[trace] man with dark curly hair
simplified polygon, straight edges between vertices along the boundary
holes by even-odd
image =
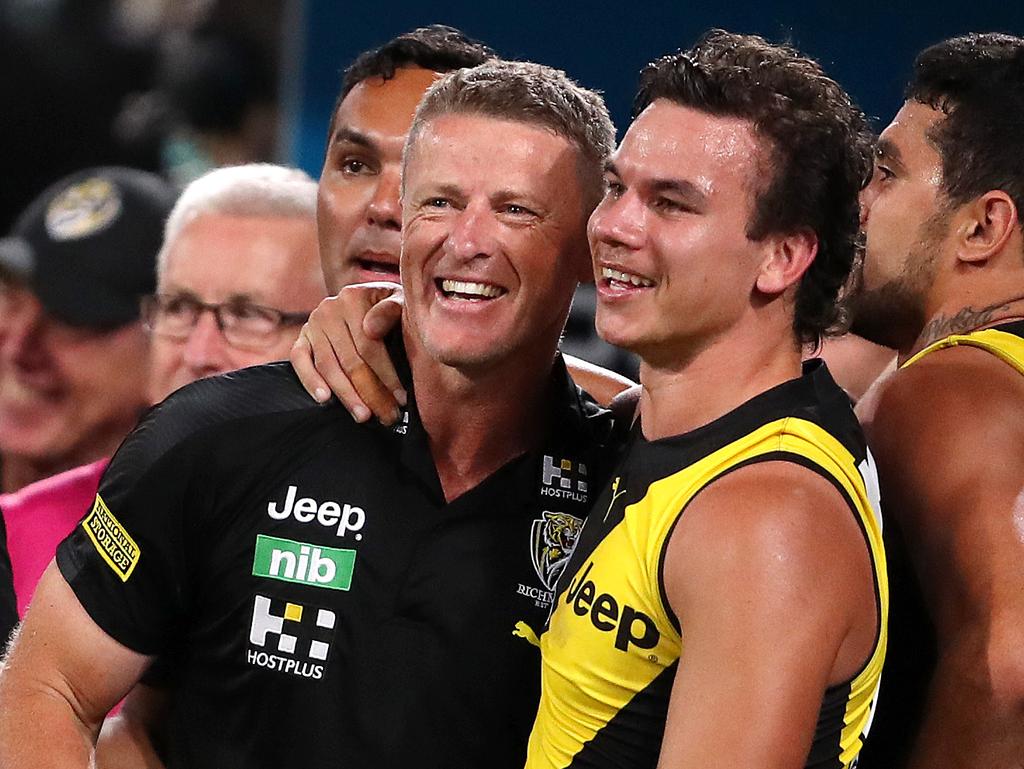
[[[909,553],[907,580],[893,580],[894,668],[888,672],[877,720],[902,743],[912,741],[910,767],[1007,769],[1020,766],[1024,750],[1024,590],[1024,408],[1024,233],[1021,222],[1024,197],[1024,38],[998,34],[972,34],[935,44],[918,55],[905,103],[878,141],[873,178],[862,199],[866,249],[861,286],[853,304],[855,332],[899,351],[899,370],[873,387],[858,408],[879,461],[881,487],[894,528]],[[907,677],[924,657],[931,683]],[[904,622],[919,605],[927,612],[927,624]],[[902,754],[893,751],[878,766],[902,766]],[[893,550],[893,566],[905,563]]]
[[[815,342],[838,321],[837,295],[851,271],[858,231],[858,194],[869,167],[870,142],[863,116],[818,65],[795,51],[754,37],[712,30],[688,51],[661,58],[643,71],[634,121],[606,168],[606,194],[590,219],[589,233],[598,288],[597,328],[603,339],[641,355],[639,415],[613,480],[598,498],[558,587],[549,629],[542,635],[542,697],[529,748],[527,767],[850,767],[867,731],[885,654],[887,592],[874,468],[847,398],[818,360],[801,367],[801,345]]]

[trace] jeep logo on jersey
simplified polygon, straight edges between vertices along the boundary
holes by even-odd
[[[246,660],[252,665],[305,678],[321,679],[329,653],[335,630],[336,614],[331,610],[307,606],[256,594],[249,634],[249,646]]]
[[[257,535],[252,573],[256,576],[319,587],[346,591],[350,589],[356,554],[356,550],[325,547],[262,535]]]
[[[544,496],[573,500],[579,502],[586,502],[588,489],[586,464],[580,463],[574,463],[568,459],[561,459],[556,463],[554,457],[546,454],[543,458],[542,481],[540,493]]]
[[[330,528],[336,527],[336,535],[343,538],[349,532],[355,532],[355,540],[361,540],[363,535],[359,533],[365,522],[365,511],[361,508],[347,503],[343,505],[330,500],[319,503],[311,497],[297,497],[299,491],[295,485],[289,485],[283,503],[272,501],[267,504],[268,515],[274,520],[284,520],[291,516],[301,523],[308,523],[316,520],[320,525]]]
[[[588,616],[592,625],[601,632],[614,632],[614,647],[625,652],[632,645],[642,649],[653,649],[660,641],[660,633],[651,617],[626,603],[620,607],[618,600],[608,593],[600,593],[596,585],[588,576],[594,564],[590,561],[582,575],[572,582],[566,592],[565,603],[571,606],[574,613],[579,616]]]
[[[572,553],[583,524],[582,519],[568,514],[559,512],[543,511],[541,517],[533,522],[531,530],[531,559],[535,570],[541,582],[548,590],[553,591],[558,577],[564,569]]]

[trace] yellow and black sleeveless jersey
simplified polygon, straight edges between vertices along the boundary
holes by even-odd
[[[559,583],[549,627],[541,638],[543,667],[541,700],[528,751],[527,769],[655,767],[663,736],[670,692],[686,632],[686,617],[675,617],[667,602],[662,581],[662,561],[668,537],[689,503],[707,484],[737,468],[759,461],[793,461],[823,475],[841,492],[861,527],[873,564],[880,627],[873,652],[854,679],[824,691],[815,739],[806,766],[811,767],[852,767],[870,723],[886,646],[887,586],[875,470],[848,399],[819,360],[806,364],[803,376],[766,391],[710,424],[679,436],[648,442],[635,430],[609,483],[590,514],[574,554]]]
[[[928,346],[905,362],[902,367],[911,365],[927,355],[937,350],[959,346],[969,346],[987,350],[1017,369],[1020,373],[1024,374],[1024,321],[1016,321],[1006,324],[965,334],[948,336]]]

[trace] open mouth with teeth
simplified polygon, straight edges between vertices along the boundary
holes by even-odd
[[[601,272],[602,281],[610,287],[619,289],[638,288],[649,288],[655,285],[653,281],[638,275],[624,272],[607,267],[602,267]]]
[[[398,264],[367,259],[358,259],[357,262],[361,270],[368,272],[379,273],[383,275],[392,276],[397,280],[399,273],[399,269]]]
[[[499,297],[507,293],[506,289],[490,284],[475,282],[446,279],[437,279],[435,282],[438,289],[446,298],[468,301],[488,301]]]

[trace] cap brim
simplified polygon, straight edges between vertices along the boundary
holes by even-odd
[[[30,280],[30,286],[48,313],[68,325],[93,328],[115,328],[138,320],[140,316],[140,300],[136,297],[126,296],[111,289],[108,283],[86,273],[60,270],[51,272],[44,280]]]

